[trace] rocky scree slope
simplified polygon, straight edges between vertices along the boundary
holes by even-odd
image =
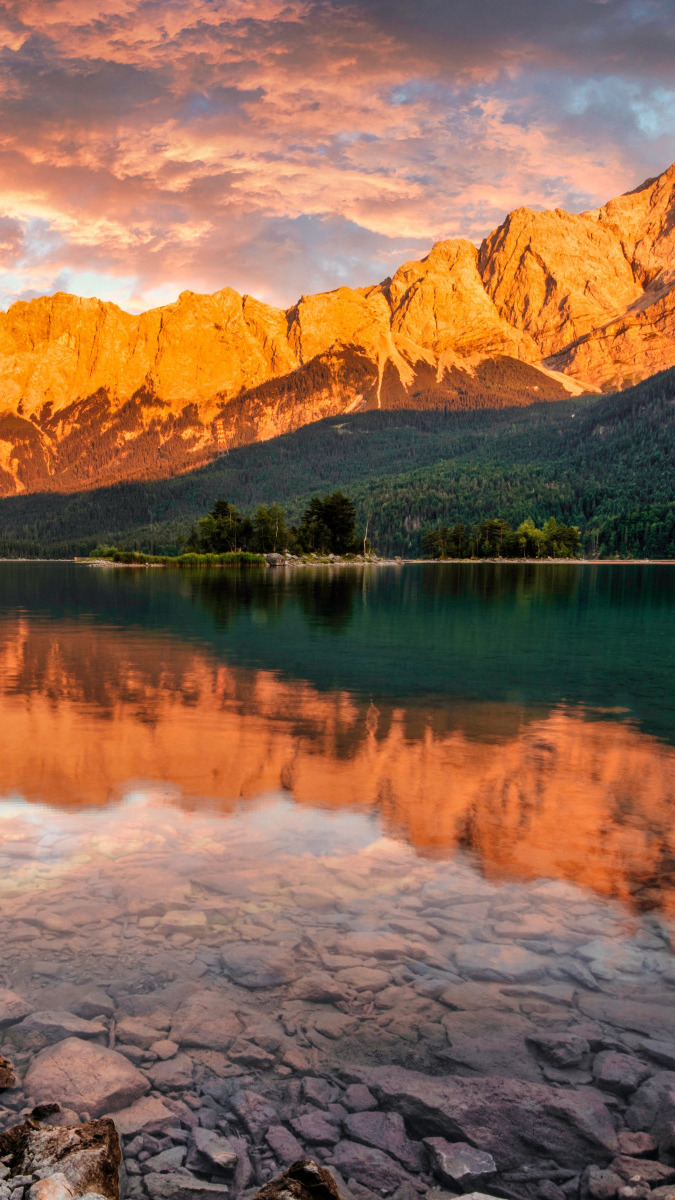
[[[493,408],[561,398],[584,391],[619,389],[675,363],[675,164],[655,179],[596,210],[580,214],[516,209],[479,249],[463,238],[438,243],[423,261],[403,264],[392,278],[374,286],[305,296],[285,312],[227,288],[210,296],[184,292],[175,303],[134,316],[111,303],[63,294],[17,303],[0,316],[0,495],[39,490],[75,490],[125,479],[167,476],[198,465],[230,447],[273,437],[324,417],[371,408]]]

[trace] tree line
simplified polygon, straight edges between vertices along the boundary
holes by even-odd
[[[535,558],[539,557],[570,558],[577,554],[581,545],[581,532],[578,527],[557,522],[556,517],[550,517],[540,529],[530,518],[526,519],[516,529],[512,529],[508,521],[500,518],[491,518],[469,528],[464,524],[445,525],[427,530],[422,537],[422,550],[424,555],[433,558]]]
[[[253,553],[292,552],[342,555],[370,549],[367,537],[357,539],[356,526],[356,509],[351,500],[340,490],[321,497],[316,496],[311,499],[298,525],[289,525],[284,508],[276,503],[258,506],[251,517],[243,516],[234,504],[223,498],[216,500],[213,509],[193,527],[185,543],[186,551],[202,554],[219,554],[245,551]]]

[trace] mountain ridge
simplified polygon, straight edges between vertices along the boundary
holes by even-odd
[[[675,163],[660,175],[600,207],[581,214],[516,208],[478,247],[462,238],[437,242],[424,259],[405,262],[390,278],[371,286],[304,295],[285,311],[227,287],[209,296],[183,290],[175,302],[134,316],[113,303],[61,294],[16,303],[0,316],[0,496],[42,490],[72,491],[125,479],[162,477],[198,466],[231,447],[276,436],[325,417],[372,408],[433,408],[500,407],[596,391],[618,390],[675,363]]]

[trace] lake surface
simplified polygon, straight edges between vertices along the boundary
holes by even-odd
[[[564,1089],[589,1087],[594,1051],[615,1039],[649,1071],[664,1063],[644,1041],[675,1042],[675,967],[671,946],[675,908],[675,567],[474,564],[255,571],[110,569],[68,564],[0,564],[0,842],[1,982],[24,999],[27,1011],[58,1015],[7,1024],[2,1049],[31,1084],[7,1099],[6,1119],[39,1094],[40,1052],[70,1034],[110,1045],[127,1058],[185,1129],[193,1119],[243,1140],[250,1164],[231,1193],[280,1169],[284,1150],[241,1114],[241,1095],[263,1093],[276,1115],[265,1120],[366,1189],[374,1171],[348,1148],[364,1140],[346,1122],[345,1071],[393,1063],[434,1076],[511,1077]],[[407,1159],[370,1140],[393,1164],[383,1191],[430,1186],[429,1166],[411,1132]],[[566,1067],[535,1048],[541,1030],[577,1034],[588,1048]],[[131,1195],[152,1195],[145,1152],[132,1128]],[[72,1111],[106,1111],[105,1098],[72,1095]],[[612,1092],[610,1105],[618,1121],[629,1100]],[[318,1101],[306,1079],[320,1079],[328,1090]],[[103,1018],[106,1032],[76,1024]]]

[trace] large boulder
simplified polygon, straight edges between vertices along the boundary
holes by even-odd
[[[24,1088],[38,1103],[57,1102],[81,1115],[85,1113],[95,1117],[129,1106],[149,1089],[149,1082],[123,1055],[97,1044],[74,1037],[70,1037],[44,1049],[34,1059],[25,1077]]]
[[[72,1196],[81,1197],[88,1193],[95,1193],[109,1200],[120,1200],[120,1176],[122,1157],[119,1139],[114,1124],[107,1119],[93,1121],[77,1126],[60,1126],[36,1127],[36,1122],[29,1122],[13,1127],[0,1135],[0,1155],[8,1164],[11,1173],[8,1182],[13,1178],[39,1175],[41,1179],[54,1178],[52,1193],[58,1190],[63,1193],[70,1189]]]
[[[349,1072],[350,1079],[365,1084],[386,1107],[400,1112],[412,1130],[425,1137],[437,1135],[452,1141],[464,1141],[491,1154],[499,1170],[511,1169],[536,1156],[554,1160],[564,1167],[582,1168],[591,1162],[608,1161],[618,1150],[616,1133],[608,1110],[593,1090],[581,1088],[572,1092],[554,1089],[546,1085],[522,1080],[499,1078],[432,1077],[393,1066],[379,1067],[354,1067]]]

